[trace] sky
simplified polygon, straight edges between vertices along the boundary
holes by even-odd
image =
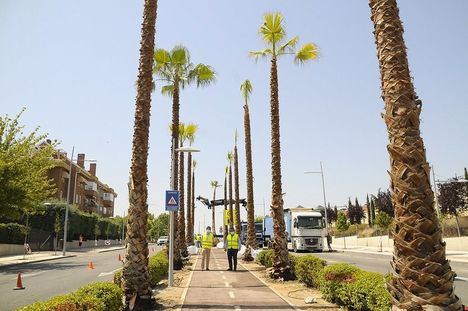
[[[196,174],[196,195],[212,198],[211,179],[223,183],[227,152],[233,148],[235,129],[239,130],[240,196],[245,198],[245,160],[242,98],[238,87],[246,79],[250,79],[254,89],[250,100],[254,173],[255,208],[257,216],[268,212],[271,193],[269,100],[269,61],[255,61],[248,57],[248,52],[265,48],[257,32],[265,12],[283,13],[288,37],[299,35],[301,43],[313,42],[319,47],[320,58],[305,65],[296,65],[289,56],[279,60],[279,81],[283,188],[285,207],[305,206],[312,207],[324,203],[320,174],[304,174],[305,170],[318,170],[323,162],[327,202],[339,206],[356,197],[363,203],[366,195],[389,187],[386,127],[380,115],[383,111],[377,59],[369,8],[366,1],[349,0],[207,1],[159,0],[155,47],[169,49],[180,43],[188,48],[193,62],[210,64],[217,71],[217,83],[204,88],[188,87],[181,92],[181,121],[199,124],[199,129],[194,145],[202,151],[194,157],[198,163]],[[27,108],[21,120],[28,131],[40,126],[40,131],[61,142],[60,148],[70,152],[72,148],[97,161],[97,175],[118,192],[114,214],[121,215],[128,207],[127,184],[130,164],[135,95],[143,1],[101,0],[64,1],[60,0],[31,1],[21,0],[0,0],[0,115],[16,115],[23,106]],[[468,167],[468,92],[468,36],[467,1],[412,0],[399,2],[410,66],[416,90],[423,103],[421,130],[425,143],[428,161],[434,166],[436,179],[444,180],[463,173],[463,167]],[[149,212],[158,214],[164,211],[164,191],[169,188],[170,160],[170,140],[168,128],[171,118],[171,99],[160,94],[159,84],[152,100],[149,159]],[[195,230],[211,223],[211,211],[197,201]],[[217,227],[221,224],[222,210],[217,211]]]

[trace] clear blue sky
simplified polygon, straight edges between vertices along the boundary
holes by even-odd
[[[320,60],[297,67],[289,57],[279,61],[283,180],[286,206],[315,206],[322,203],[320,175],[303,175],[304,170],[318,170],[320,160],[324,163],[327,198],[332,204],[343,205],[350,196],[365,201],[365,196],[389,185],[386,129],[380,115],[384,107],[380,95],[379,74],[369,9],[366,1],[238,1],[159,1],[156,46],[168,49],[179,43],[188,46],[194,61],[211,64],[219,74],[217,84],[203,89],[189,88],[181,93],[181,121],[199,123],[200,129],[195,145],[203,151],[195,157],[199,163],[196,194],[211,197],[210,179],[222,180],[227,151],[232,147],[236,127],[240,131],[241,197],[245,196],[242,99],[239,90],[240,82],[249,77],[254,87],[251,105],[256,211],[263,214],[263,199],[268,209],[270,198],[269,107],[269,62],[248,59],[248,52],[264,47],[257,33],[264,12],[279,11],[284,14],[288,36],[299,35],[302,43],[312,41],[320,47]],[[89,158],[98,159],[98,176],[117,190],[116,214],[121,214],[127,207],[126,185],[129,169],[141,17],[143,1],[63,1],[59,0],[35,1],[0,0],[0,113],[14,115],[24,106],[27,110],[22,121],[31,129],[38,126],[52,138],[60,140],[62,148],[70,152],[72,145]],[[466,90],[468,83],[468,1],[459,0],[448,3],[432,0],[400,1],[400,12],[405,28],[405,38],[416,89],[423,102],[422,129],[429,161],[435,165],[437,178],[444,179],[461,173],[468,164],[468,94]],[[171,100],[157,93],[153,95],[149,163],[149,210],[157,214],[163,210],[163,194],[169,183],[170,140],[167,128],[170,121]],[[197,216],[203,226],[203,214],[209,224],[208,210],[198,204]]]

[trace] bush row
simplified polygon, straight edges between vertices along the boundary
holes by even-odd
[[[150,283],[153,288],[167,275],[169,263],[167,254],[165,250],[162,250],[157,253],[149,258],[148,266],[148,270],[150,278]],[[114,273],[113,281],[118,287],[122,288],[122,269]]]
[[[15,223],[5,223],[7,224],[0,223],[0,243],[11,244],[23,244],[27,230],[25,226]]]
[[[326,300],[348,308],[348,310],[370,311],[379,310],[389,310],[391,304],[390,295],[385,285],[389,280],[390,276],[384,276],[378,273],[364,271],[350,264],[335,264],[327,266],[325,261],[313,255],[295,256],[290,256],[291,264],[296,277],[300,281],[310,287],[314,287],[319,289]],[[257,256],[257,262],[267,268],[272,266],[272,262],[273,250],[263,250]]]
[[[109,282],[99,282],[89,284],[70,294],[63,295],[54,297],[44,302],[37,302],[31,305],[22,308],[17,310],[24,311],[104,311],[115,311],[122,310],[123,306],[122,299],[122,290],[117,286]]]

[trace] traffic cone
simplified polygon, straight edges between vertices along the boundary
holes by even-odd
[[[118,256],[118,261],[122,261],[122,258],[120,254]]]
[[[94,266],[93,261],[90,261],[89,265],[89,269],[94,269]]]
[[[26,288],[22,285],[22,282],[21,273],[18,273],[17,282],[16,288],[13,289],[16,290],[22,290]]]

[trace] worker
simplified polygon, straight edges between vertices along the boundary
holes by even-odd
[[[236,232],[235,234],[234,228],[230,228],[228,233],[224,242],[224,248],[227,253],[228,260],[229,266],[228,271],[237,271],[237,255],[241,245],[241,241],[240,237]]]
[[[201,265],[202,271],[205,270],[209,271],[209,265],[211,249],[213,245],[213,234],[211,231],[211,227],[207,225],[205,235],[204,233],[201,240],[202,248],[202,263]]]

